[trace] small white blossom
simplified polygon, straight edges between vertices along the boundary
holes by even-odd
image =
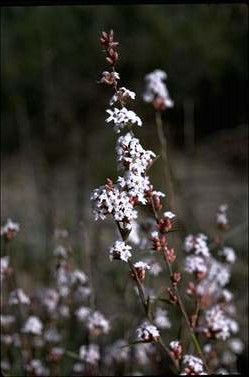
[[[129,110],[125,107],[124,107],[120,109],[114,107],[114,110],[109,109],[105,111],[109,114],[109,116],[106,120],[107,123],[113,122],[114,124],[114,131],[118,133],[119,133],[121,129],[128,125],[132,125],[137,124],[138,126],[142,126],[142,122],[135,112]]]
[[[5,257],[1,257],[0,262],[0,273],[1,279],[0,278],[1,282],[4,278],[9,267],[9,256],[3,256]]]
[[[127,342],[123,339],[118,339],[111,345],[106,348],[105,358],[105,362],[108,366],[109,365],[114,361],[117,363],[123,363],[125,362],[129,359],[130,355],[130,351],[129,347],[125,347],[127,346]]]
[[[135,92],[129,90],[124,87],[120,87],[118,91],[114,94],[109,102],[110,106],[111,106],[119,100],[124,101],[128,99],[130,99],[134,100],[136,95]]]
[[[152,72],[146,75],[145,78],[146,82],[146,86],[145,91],[143,95],[143,100],[146,102],[153,102],[156,98],[160,98],[163,102],[165,106],[165,107],[169,107],[169,108],[174,106],[174,103],[170,97],[169,94],[168,90],[165,83],[163,82],[167,77],[167,73],[159,69],[157,69]]]
[[[168,317],[168,313],[167,310],[164,310],[160,308],[157,308],[155,314],[154,322],[156,326],[160,329],[167,329],[171,328],[171,323]]]
[[[79,283],[77,284],[82,284],[82,285],[86,283],[88,279],[86,275],[83,271],[79,270],[76,270],[71,273],[71,280],[72,284]]]
[[[191,256],[186,257],[185,262],[185,271],[189,273],[197,273],[206,274],[207,270],[207,268],[206,261],[201,257],[195,255],[191,255]]]
[[[5,236],[8,240],[11,239],[16,236],[16,235],[20,230],[20,226],[19,224],[14,222],[10,219],[8,219],[5,225],[1,227],[1,236]]]
[[[21,304],[28,305],[30,304],[30,300],[28,296],[26,295],[22,289],[17,289],[17,290],[10,292],[9,299],[9,305],[16,305]]]
[[[44,333],[44,338],[46,342],[51,343],[56,343],[60,341],[61,340],[61,336],[58,331],[56,327],[49,327]]]
[[[149,266],[150,265],[142,261],[138,261],[140,262],[136,262],[134,265],[135,268],[138,269],[146,270],[150,270],[151,267]]]
[[[162,273],[162,269],[163,270],[161,266],[156,260],[149,259],[145,261],[149,264],[149,267],[150,265],[149,274],[154,276],[158,276],[161,271]]]
[[[199,254],[205,257],[209,257],[210,256],[209,249],[207,245],[207,236],[201,233],[195,236],[191,235],[190,235],[185,238],[184,245],[184,250],[187,252],[191,252],[197,255],[199,255]]]
[[[233,339],[229,339],[228,343],[230,348],[233,352],[237,354],[241,354],[243,352],[244,348],[244,344],[241,339],[237,338],[231,338]]]
[[[91,292],[91,288],[89,287],[82,286],[78,286],[76,290],[73,293],[75,301],[80,303],[83,302],[90,296]]]
[[[56,308],[59,301],[59,295],[57,291],[54,289],[51,288],[47,289],[43,298],[43,304],[48,312],[50,313],[54,312]]]
[[[109,250],[110,261],[111,260],[115,260],[113,259],[122,260],[126,262],[127,262],[130,257],[132,256],[131,251],[132,250],[131,246],[125,244],[125,242],[117,240],[115,243]]]
[[[136,331],[137,331],[138,340],[145,341],[143,342],[148,342],[157,341],[160,335],[160,334],[156,326],[150,324],[146,322],[145,322],[140,326],[138,327]]]
[[[228,223],[228,219],[227,215],[228,205],[226,204],[224,204],[219,206],[218,211],[216,217],[216,221],[218,225],[227,225]]]
[[[93,191],[91,196],[91,200],[93,205],[93,212],[95,216],[95,220],[99,219],[104,220],[108,214],[113,215],[114,219],[119,222],[121,227],[124,229],[131,229],[131,224],[132,220],[137,218],[137,212],[134,208],[127,193],[121,189],[118,185],[114,185],[113,189],[108,190],[105,186],[101,186]]]
[[[203,363],[201,359],[192,355],[187,354],[183,356],[183,361],[184,369],[181,375],[193,375],[195,374],[200,375],[204,375],[208,374],[204,371],[204,368]]]
[[[75,313],[75,314],[77,318],[80,322],[83,322],[87,320],[91,312],[91,309],[87,307],[82,306],[76,310]]]
[[[110,328],[109,322],[99,311],[95,311],[89,318],[88,321],[87,326],[90,331],[97,335],[101,333],[103,333],[107,334],[109,332]]]
[[[100,359],[100,357],[99,346],[96,344],[91,344],[88,346],[83,345],[80,347],[79,354],[79,358],[87,363],[94,365],[96,365]]]
[[[236,333],[238,330],[238,326],[237,322],[230,318],[226,316],[223,309],[219,305],[215,305],[215,306],[205,312],[205,319],[204,332],[205,332],[219,339],[225,340],[231,336],[231,333]],[[206,329],[205,331],[205,327],[206,325]]]
[[[65,305],[61,304],[63,305],[61,305],[58,307],[58,311],[61,317],[65,318],[69,318],[70,317],[70,313],[69,306]]]
[[[173,212],[169,211],[165,211],[167,212],[164,212],[163,216],[166,218],[172,219],[176,217],[176,216]]]
[[[43,365],[41,360],[37,359],[34,359],[29,362],[30,363],[26,366],[28,373],[29,371],[30,375],[34,375],[38,377],[44,377],[49,376],[49,369],[47,368]]]
[[[43,327],[43,325],[41,321],[38,317],[34,316],[30,316],[25,323],[22,331],[25,333],[29,333],[33,335],[41,335]]]
[[[55,257],[66,258],[68,257],[68,253],[65,247],[61,245],[59,245],[54,249],[53,254]]]
[[[227,263],[232,264],[234,263],[236,259],[236,255],[234,249],[230,247],[223,247],[223,249],[218,251],[218,255],[223,257]]]

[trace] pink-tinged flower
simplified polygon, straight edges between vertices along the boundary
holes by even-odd
[[[10,241],[14,238],[15,238],[17,234],[20,230],[20,226],[19,224],[14,222],[10,219],[8,219],[5,225],[1,227],[1,236],[3,236],[4,237],[6,241]]]
[[[108,109],[106,111],[109,115],[109,116],[106,120],[107,124],[108,123],[112,122],[114,125],[114,132],[119,133],[121,129],[122,129],[127,126],[136,125],[141,127],[142,126],[142,122],[140,118],[138,117],[136,113],[131,110],[129,110],[125,107],[124,107],[120,109],[114,107],[114,110]]]
[[[114,94],[109,103],[110,105],[111,106],[118,101],[123,104],[125,104],[128,99],[130,99],[134,100],[136,95],[135,92],[129,90],[124,87],[120,87],[116,93]]]
[[[41,321],[38,317],[34,316],[30,316],[25,323],[23,329],[21,330],[25,333],[28,333],[34,335],[41,335],[43,327],[43,325]]]
[[[132,256],[131,251],[132,250],[131,246],[125,244],[125,242],[117,240],[114,245],[110,248],[109,252],[110,260],[114,260],[112,259],[118,260],[122,260],[126,262],[127,262],[130,257]]]
[[[170,345],[171,354],[175,360],[180,360],[182,356],[182,346],[181,342],[177,340],[178,341],[171,341],[169,347]]]
[[[145,91],[143,95],[143,99],[145,102],[152,103],[156,110],[162,111],[166,109],[166,108],[170,108],[174,106],[174,103],[170,97],[167,87],[164,81],[167,77],[167,73],[159,69],[157,69],[150,73],[145,76],[146,86]]]
[[[237,333],[239,329],[237,322],[226,315],[224,311],[220,305],[215,305],[210,309],[205,312],[205,322],[203,326],[203,332],[207,337],[220,339],[225,340],[230,337],[232,333]]]
[[[207,374],[204,370],[203,361],[199,358],[189,354],[187,354],[183,356],[183,364],[184,368],[182,372],[181,371],[181,375],[207,375]]]
[[[152,325],[147,322],[144,322],[142,325],[137,328],[138,341],[139,340],[145,342],[151,342],[159,340],[160,334],[156,326]]]
[[[82,345],[79,350],[79,358],[87,363],[92,365],[96,365],[100,359],[100,355],[99,346],[96,344],[91,344],[87,346],[83,345]]]
[[[146,270],[150,270],[150,266],[146,263],[141,261],[134,263],[134,268],[135,268],[138,279],[142,282],[143,282],[145,278]],[[131,274],[134,279],[136,279],[135,274],[134,275],[132,271],[132,274]]]

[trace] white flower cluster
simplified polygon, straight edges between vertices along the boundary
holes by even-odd
[[[92,365],[96,365],[100,359],[100,355],[99,346],[96,344],[91,344],[87,346],[83,345],[82,345],[79,350],[79,358],[87,363]]]
[[[142,325],[137,328],[137,332],[138,340],[142,341],[147,342],[157,341],[160,336],[160,334],[156,326],[152,325],[147,322],[144,322]]]
[[[29,317],[25,323],[23,329],[21,330],[25,333],[28,333],[34,335],[41,335],[43,327],[43,325],[41,321],[38,317],[34,316],[29,316]]]
[[[10,219],[8,219],[5,225],[1,227],[1,236],[4,236],[9,234],[10,233],[16,234],[17,233],[20,231],[20,226],[19,224],[14,222]]]
[[[9,305],[16,305],[21,304],[28,305],[30,304],[30,300],[28,296],[26,295],[22,289],[18,289],[11,292],[10,291],[9,299],[8,301]]]
[[[144,173],[151,163],[154,157],[156,157],[155,153],[149,150],[145,150],[140,143],[138,139],[132,136],[129,131],[127,134],[118,138],[116,146],[117,162],[119,170],[127,170],[131,171],[135,174],[140,174]]]
[[[164,310],[160,308],[157,308],[155,314],[154,322],[156,326],[160,329],[167,329],[171,328],[172,325],[169,319],[167,310]]]
[[[125,244],[125,242],[117,240],[115,243],[109,250],[110,261],[111,260],[115,259],[120,260],[122,260],[126,262],[127,262],[130,257],[132,256],[131,251],[131,246]]]
[[[191,252],[195,254],[196,255],[202,255],[203,257],[207,257],[210,255],[209,250],[207,243],[208,239],[207,236],[201,233],[200,233],[195,236],[193,235],[189,235],[185,238],[184,245],[184,250],[187,252]]]
[[[166,107],[170,108],[174,106],[174,103],[170,97],[169,94],[168,90],[164,81],[167,77],[167,74],[163,70],[157,69],[152,72],[148,74],[145,76],[146,86],[145,91],[143,95],[143,100],[146,102],[153,102],[156,98],[160,98],[163,102],[165,106]]]
[[[140,118],[134,111],[130,110],[129,111],[126,107],[122,107],[121,109],[115,107],[114,110],[108,109],[106,111],[109,115],[109,116],[106,120],[107,123],[113,122],[114,124],[114,130],[116,133],[120,133],[120,130],[127,126],[129,126],[137,124],[138,126],[142,126],[142,122]]]
[[[103,316],[103,314],[98,311],[94,311],[91,316],[89,316],[87,324],[87,328],[88,328],[90,332],[96,335],[103,333],[107,334],[108,333],[110,329],[110,325],[108,320]]]
[[[232,333],[237,333],[239,329],[238,324],[236,321],[228,317],[225,313],[221,306],[222,305],[215,305],[215,306],[205,312],[205,317],[204,332],[206,331],[218,339],[226,340],[226,339],[230,337]]]
[[[189,273],[206,274],[207,270],[207,266],[205,260],[201,257],[194,255],[189,255],[191,256],[187,256],[185,260],[185,271]]]
[[[188,354],[187,354],[183,356],[183,362],[184,368],[182,373],[180,374],[183,375],[207,375],[207,374],[204,370],[204,368],[203,363],[201,359],[195,356]]]
[[[130,350],[128,346],[127,348],[127,342],[123,339],[118,339],[112,344],[106,348],[105,355],[105,364],[110,365],[113,361],[117,363],[124,363],[129,359],[130,355]]]
[[[224,204],[219,206],[218,211],[216,215],[216,220],[217,224],[223,226],[228,224],[228,218],[227,214],[228,206],[227,204]]]
[[[109,215],[113,215],[114,219],[119,222],[121,227],[124,229],[131,229],[131,221],[137,217],[137,212],[130,201],[130,199],[126,192],[121,190],[120,186],[116,184],[112,189],[109,189],[105,186],[101,186],[93,191],[91,195],[91,199],[93,206],[93,212],[95,216],[95,220],[99,219],[103,220]]]
[[[128,99],[130,99],[134,100],[136,95],[135,92],[131,91],[124,87],[120,87],[118,91],[114,94],[109,103],[110,105],[111,106],[119,100],[124,101]]]

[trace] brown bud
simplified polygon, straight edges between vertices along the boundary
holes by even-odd
[[[169,288],[166,288],[167,293],[168,291],[169,296],[169,300],[172,304],[176,304],[178,300],[177,301],[177,297],[176,295],[171,288],[167,287]]]
[[[181,273],[179,272],[173,272],[173,274],[171,276],[171,280],[174,285],[177,285],[181,280]]]

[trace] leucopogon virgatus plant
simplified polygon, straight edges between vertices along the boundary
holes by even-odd
[[[118,43],[114,38],[114,31],[102,32],[100,39],[109,68],[103,72],[99,82],[109,86],[113,91],[108,107],[106,123],[118,135],[115,148],[117,168],[119,175],[116,180],[107,178],[105,184],[93,190],[91,194],[92,209],[96,220],[104,220],[108,217],[113,219],[119,232],[119,238],[109,247],[109,259],[127,263],[131,278],[135,281],[136,290],[144,310],[144,320],[137,329],[137,336],[131,345],[137,349],[145,345],[149,348],[152,344],[156,344],[165,352],[167,360],[171,361],[172,366],[171,371],[182,375],[227,374],[236,371],[236,354],[242,351],[244,343],[238,338],[232,338],[239,331],[239,326],[235,318],[236,312],[232,294],[226,287],[230,280],[231,265],[235,262],[236,256],[233,249],[225,245],[222,236],[212,242],[205,234],[189,235],[185,239],[183,249],[186,255],[182,272],[176,268],[176,251],[169,245],[168,234],[174,229],[176,222],[176,215],[172,212],[173,208],[164,209],[162,201],[166,194],[155,189],[149,177],[149,169],[158,157],[153,151],[145,149],[135,135],[136,128],[143,125],[142,119],[127,105],[136,98],[135,92],[119,85],[120,75],[115,68],[119,57],[117,50]],[[162,267],[153,257],[151,253],[160,254],[167,267],[171,285],[164,288],[164,302],[174,306],[180,313],[189,336],[186,343],[178,333],[173,340],[162,339],[161,329],[170,328],[172,319],[168,317],[168,311],[159,307],[155,308],[158,301],[153,299],[144,283],[146,274],[150,273],[156,276],[162,271]],[[157,69],[145,76],[146,87],[143,97],[144,101],[152,104],[156,112],[159,128],[159,140],[162,129],[161,112],[174,105],[164,82],[167,76],[164,71]],[[217,214],[217,225],[221,232],[228,228],[227,205],[221,205]],[[146,207],[151,214],[143,231],[139,223],[139,211],[140,207]],[[138,250],[150,250],[150,257],[143,260],[137,260]],[[181,286],[183,270],[190,277],[185,288]],[[192,313],[187,313],[183,295],[192,303]],[[167,158],[162,142],[162,153]],[[166,179],[170,177],[166,172]]]

